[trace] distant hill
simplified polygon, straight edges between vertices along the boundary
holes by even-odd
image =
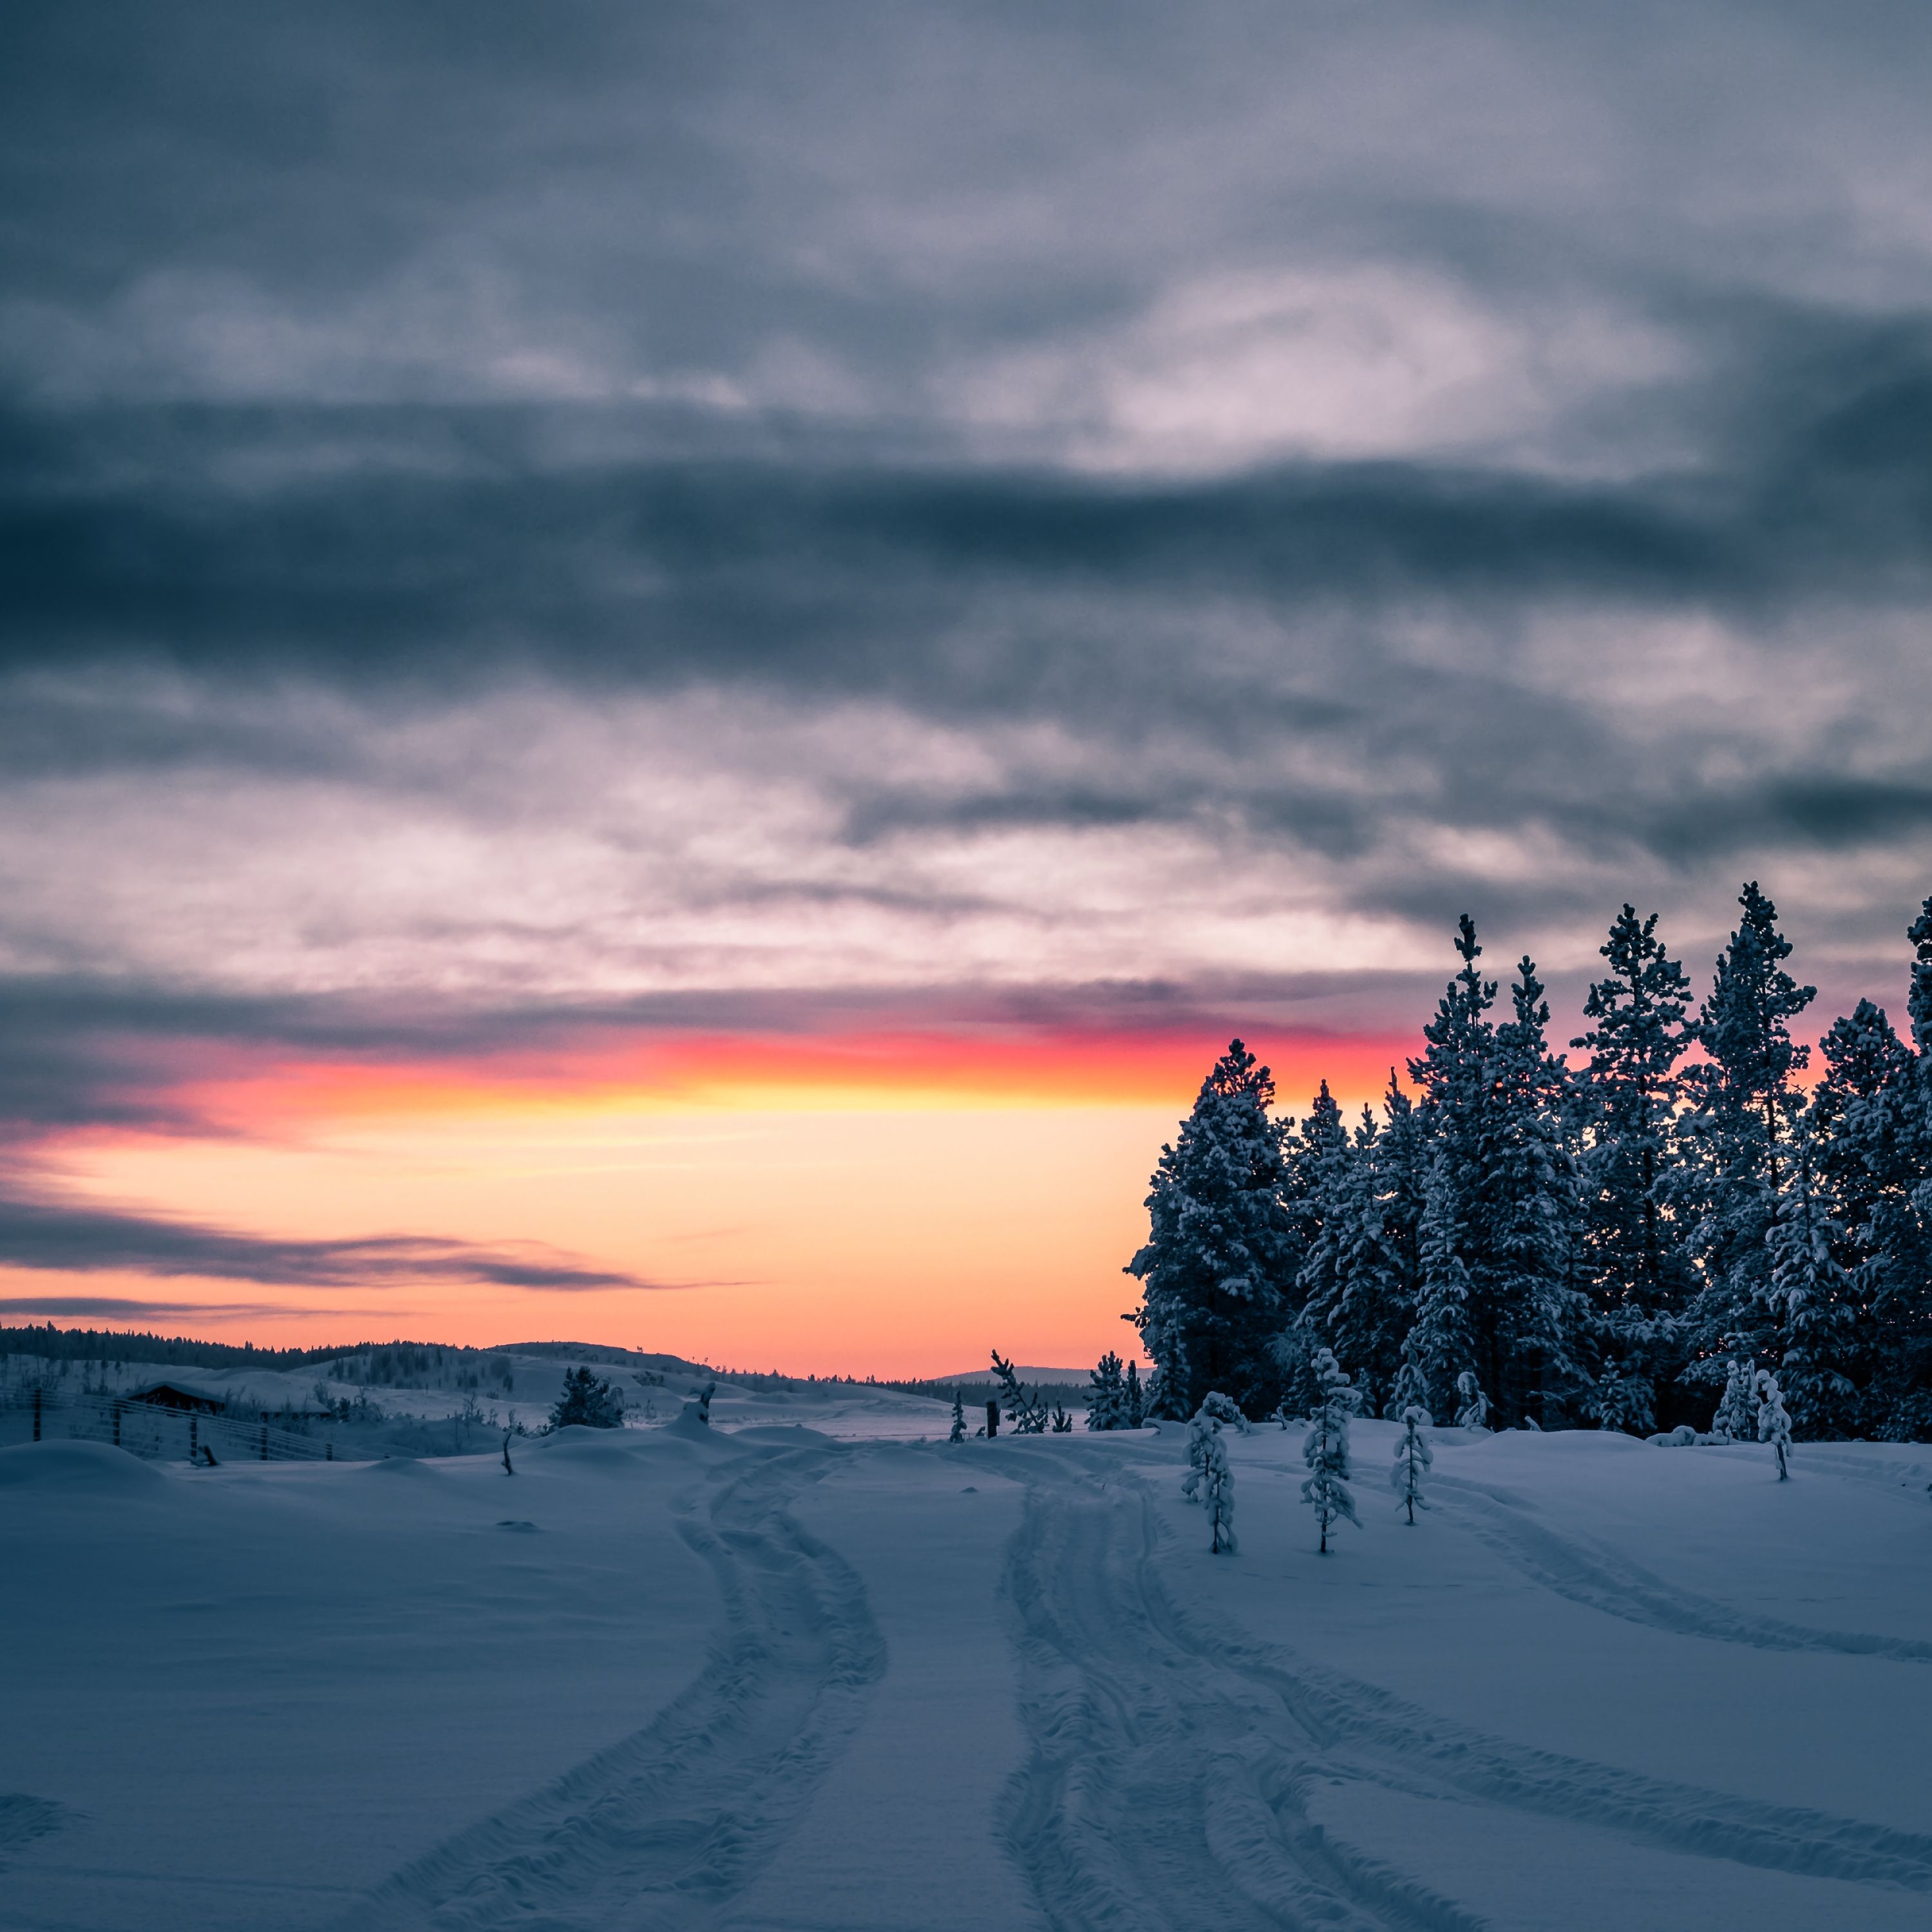
[[[1015,1370],[1018,1379],[1024,1383],[1060,1386],[1084,1386],[1090,1380],[1090,1369],[1020,1365]],[[932,1378],[928,1385],[974,1386],[993,1384],[998,1378],[989,1367],[982,1367],[959,1373]]]

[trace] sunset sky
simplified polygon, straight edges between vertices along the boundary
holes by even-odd
[[[1057,1364],[1125,1347],[1148,1173],[1230,1034],[1255,1045],[1299,1112],[1321,1076],[1359,1103],[1416,1045],[1468,909],[1500,974],[1527,948],[1552,983],[1564,1040],[1618,904],[1653,910],[1702,990],[1747,877],[1774,898],[1825,1024],[1862,994],[1900,1006],[1909,923],[1932,878],[1932,9],[1900,5],[514,6],[20,4],[0,65],[0,1316],[274,1341],[577,1338],[799,1371],[940,1374],[1004,1352]]]

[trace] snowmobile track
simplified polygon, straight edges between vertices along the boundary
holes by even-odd
[[[828,1451],[807,1449],[766,1456],[727,1473],[710,1496],[708,1524],[692,1516],[682,1527],[687,1541],[712,1566],[724,1598],[725,1625],[705,1669],[651,1724],[500,1813],[467,1829],[392,1877],[342,1924],[359,1932],[430,1928],[461,1932],[512,1925],[536,1932],[667,1932],[706,1923],[756,1874],[796,1820],[820,1779],[861,1719],[870,1688],[883,1673],[885,1649],[858,1578],[836,1553],[811,1536],[786,1513],[792,1494],[830,1466]]]
[[[1802,1808],[1777,1806],[1517,1745],[1449,1721],[1285,1649],[1197,1628],[1162,1589],[1154,1559],[1162,1534],[1150,1498],[1116,1485],[1105,1496],[1064,1476],[1034,1484],[1010,1554],[1005,1585],[1021,1655],[1022,1717],[1034,1748],[1006,1790],[1001,1823],[1009,1849],[1055,1932],[1106,1927],[1133,1932],[1198,1924],[1202,1900],[1213,1899],[1216,1928],[1426,1928],[1426,1932],[1468,1932],[1486,1922],[1466,1908],[1340,1839],[1310,1815],[1307,1799],[1319,1783],[1360,1780],[1409,1795],[1502,1808],[1593,1828],[1657,1849],[1821,1878],[1932,1893],[1932,1838]]]
[[[1877,1657],[1906,1663],[1932,1663],[1932,1642],[1803,1626],[1752,1615],[1671,1585],[1602,1544],[1558,1534],[1534,1520],[1504,1493],[1460,1478],[1437,1476],[1431,1487],[1438,1510],[1465,1522],[1486,1544],[1531,1579],[1573,1601],[1627,1621],[1677,1634],[1767,1650]]]

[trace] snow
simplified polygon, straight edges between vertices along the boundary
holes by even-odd
[[[1210,1557],[1204,1518],[1183,1501],[1184,1429],[943,1442],[946,1406],[863,1389],[789,1405],[721,1388],[709,1428],[687,1413],[653,1429],[569,1431],[514,1445],[515,1476],[490,1457],[188,1468],[70,1441],[0,1449],[1,1636],[9,1663],[0,1799],[0,1922],[12,1928],[724,1927],[745,1932],[1020,1926],[1598,1928],[1919,1928],[1932,1890],[1932,1793],[1918,1772],[1932,1723],[1932,1448],[1799,1444],[1786,1484],[1761,1444],[1661,1450],[1615,1434],[1431,1432],[1430,1510],[1410,1528],[1390,1510],[1318,1557],[1294,1432],[1222,1436],[1242,1489],[1241,1553]],[[1389,1463],[1399,1426],[1357,1420],[1358,1452]]]

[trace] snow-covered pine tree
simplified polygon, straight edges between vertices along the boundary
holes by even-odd
[[[622,1394],[608,1382],[598,1379],[590,1366],[581,1365],[564,1373],[560,1393],[549,1417],[548,1428],[552,1430],[573,1426],[608,1428],[622,1427],[624,1407]]]
[[[1403,1344],[1403,1362],[1396,1382],[1396,1394],[1439,1414],[1450,1410],[1457,1378],[1474,1358],[1475,1346],[1469,1321],[1470,1277],[1460,1252],[1463,1232],[1457,1213],[1458,1195],[1454,1158],[1445,1148],[1438,1148],[1429,1171],[1420,1229],[1420,1292],[1414,1321]]]
[[[1316,1511],[1321,1553],[1326,1555],[1328,1528],[1342,1517],[1360,1526],[1348,1483],[1352,1475],[1349,1444],[1349,1420],[1359,1407],[1360,1397],[1329,1349],[1318,1350],[1311,1365],[1322,1394],[1304,1442],[1304,1457],[1311,1474],[1302,1485],[1302,1498]]]
[[[1672,1385],[1683,1364],[1673,1312],[1688,1299],[1690,1267],[1660,1191],[1672,1158],[1678,1064],[1690,1042],[1684,1022],[1691,996],[1686,975],[1656,936],[1657,914],[1641,920],[1627,902],[1599,950],[1610,970],[1591,988],[1584,1010],[1591,1026],[1570,1045],[1589,1049],[1588,1066],[1577,1086],[1583,1142],[1580,1174],[1582,1215],[1582,1274],[1592,1306],[1592,1345],[1600,1365],[1598,1414],[1601,1425],[1646,1435],[1671,1412]],[[1633,1384],[1648,1382],[1648,1397]]]
[[[1550,1012],[1533,961],[1524,955],[1511,988],[1512,1016],[1496,1028],[1490,1138],[1486,1152],[1484,1201],[1491,1225],[1495,1333],[1502,1365],[1510,1378],[1510,1408],[1516,1420],[1553,1424],[1592,1380],[1577,1360],[1578,1342],[1588,1315],[1587,1299],[1578,1286],[1581,1211],[1574,1156],[1568,1141],[1574,1082],[1567,1067],[1550,1052],[1546,1034]]]
[[[1142,1426],[1144,1419],[1144,1408],[1142,1389],[1138,1378],[1137,1364],[1130,1359],[1126,1365],[1124,1400],[1125,1414],[1124,1426],[1137,1430]]]
[[[1818,1182],[1817,1153],[1810,1109],[1796,1104],[1776,1220],[1768,1237],[1772,1258],[1769,1288],[1784,1346],[1784,1387],[1789,1393],[1795,1429],[1810,1439],[1849,1432],[1858,1391],[1843,1369],[1852,1346],[1854,1322],[1850,1282],[1833,1250],[1844,1231],[1832,1216]]]
[[[1315,1165],[1312,1194],[1318,1210],[1316,1228],[1298,1281],[1304,1300],[1302,1324],[1315,1346],[1324,1344],[1357,1365],[1354,1375],[1366,1411],[1388,1402],[1402,1366],[1403,1342],[1414,1322],[1418,1279],[1417,1234],[1424,1167],[1412,1106],[1391,1075],[1390,1093],[1384,1107],[1394,1144],[1384,1151],[1383,1129],[1366,1106],[1352,1137],[1342,1134],[1338,1114]],[[1303,1127],[1304,1143],[1311,1139],[1313,1118]]]
[[[1126,1268],[1143,1282],[1142,1306],[1130,1314],[1160,1373],[1165,1414],[1189,1414],[1208,1389],[1228,1390],[1243,1407],[1263,1414],[1279,1400],[1280,1373],[1269,1345],[1292,1311],[1291,1292],[1301,1257],[1300,1231],[1282,1197],[1285,1178],[1281,1130],[1268,1112],[1275,1094],[1270,1072],[1236,1040],[1210,1072],[1176,1142],[1163,1148],[1148,1201],[1150,1237]]]
[[[1679,1160],[1664,1190],[1688,1232],[1687,1248],[1694,1268],[1697,1292],[1683,1324],[1693,1361],[1684,1380],[1712,1380],[1734,1344],[1754,1357],[1774,1347],[1768,1238],[1775,1216],[1792,1075],[1807,1064],[1808,1049],[1792,1042],[1789,1024],[1815,997],[1815,988],[1799,986],[1783,968],[1792,949],[1777,928],[1775,907],[1753,880],[1740,893],[1742,919],[1717,963],[1712,991],[1700,1012],[1696,1034],[1707,1058],[1683,1070],[1682,1084],[1694,1106],[1678,1123]]]
[[[1932,1432],[1932,1360],[1922,1339],[1932,1331],[1932,1057],[1900,1041],[1880,1009],[1862,999],[1850,1018],[1836,1020],[1822,1042],[1826,1070],[1812,1103],[1820,1184],[1843,1232],[1838,1246],[1850,1276],[1855,1329],[1844,1367],[1860,1388],[1856,1432],[1882,1439],[1918,1440]],[[1915,1039],[1932,1039],[1932,898],[1908,932],[1917,950],[1907,998]]]
[[[1416,1507],[1427,1508],[1424,1490],[1424,1473],[1432,1463],[1432,1453],[1423,1431],[1428,1419],[1424,1410],[1410,1404],[1402,1413],[1402,1434],[1397,1438],[1390,1478],[1400,1505],[1406,1509],[1408,1522],[1413,1525]]]
[[[1531,960],[1520,962],[1510,1019],[1497,1026],[1487,1017],[1497,989],[1475,968],[1481,949],[1467,914],[1460,920],[1456,946],[1464,962],[1424,1031],[1426,1048],[1409,1066],[1422,1091],[1435,1141],[1421,1230],[1422,1288],[1409,1355],[1426,1380],[1432,1402],[1442,1399],[1444,1378],[1472,1365],[1486,1382],[1505,1421],[1520,1420],[1534,1408],[1548,1420],[1582,1385],[1573,1347],[1580,1304],[1575,1286],[1578,1214],[1573,1161],[1567,1144],[1569,1077],[1546,1046],[1547,1008]]]
[[[1777,1378],[1768,1372],[1760,1371],[1757,1378],[1760,1396],[1757,1419],[1758,1439],[1771,1444],[1774,1450],[1780,1481],[1788,1478],[1788,1460],[1791,1441],[1790,1420],[1784,1408]]]
[[[962,1392],[956,1387],[949,1439],[950,1443],[959,1443],[967,1439]]]
[[[1456,1384],[1457,1400],[1456,1426],[1466,1430],[1482,1430],[1486,1427],[1491,1404],[1473,1372],[1466,1370],[1457,1376]]]
[[[1112,1430],[1126,1426],[1126,1400],[1121,1358],[1115,1352],[1105,1353],[1092,1372],[1085,1426],[1090,1430]]]

